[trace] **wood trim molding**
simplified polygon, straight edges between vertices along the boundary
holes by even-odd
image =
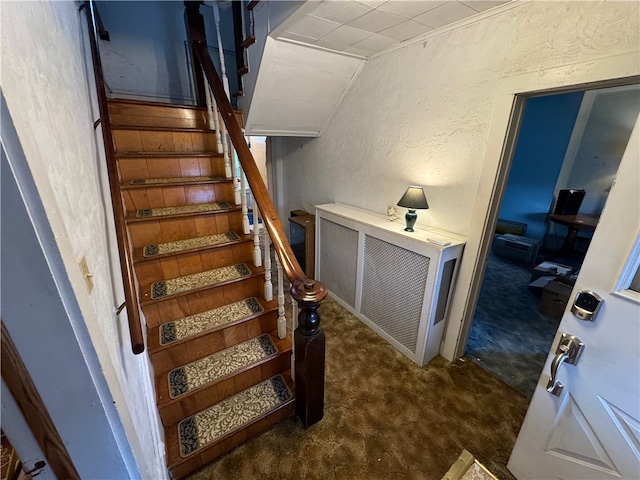
[[[128,234],[126,227],[126,222],[116,163],[115,151],[107,100],[103,71],[94,30],[93,29],[93,15],[91,2],[85,0],[84,7],[86,16],[96,90],[107,165],[108,178],[113,209],[117,243],[119,254],[119,260],[123,283],[132,350],[134,354],[141,354],[145,349],[141,316],[138,301],[138,292]]]
[[[76,470],[63,442],[21,358],[17,349],[10,336],[5,324],[1,321],[1,375],[15,400],[55,475],[61,479],[80,479],[80,475]]]

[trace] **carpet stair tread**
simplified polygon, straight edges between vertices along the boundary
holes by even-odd
[[[172,369],[165,374],[161,374],[159,380],[165,384],[158,392],[158,403],[160,407],[168,403],[180,401],[186,397],[201,390],[212,386],[241,373],[270,361],[280,355],[290,353],[292,346],[291,338],[288,336],[283,339],[278,339],[276,331],[269,333],[265,333]]]
[[[156,327],[149,329],[149,352],[153,353],[218,330],[258,317],[263,314],[277,310],[277,300],[268,301],[254,297],[250,297],[245,299],[174,320],[163,323]]]
[[[252,235],[246,235],[231,231],[222,233],[173,241],[146,245],[142,247],[134,249],[134,253],[133,258],[134,262],[157,259],[172,255],[210,248],[219,247],[236,243],[253,241]]]
[[[127,215],[127,222],[155,220],[169,218],[181,217],[190,215],[209,214],[239,210],[240,208],[229,203],[225,202],[212,202],[214,203],[196,204],[179,206],[144,209],[131,212]]]
[[[124,181],[121,187],[123,190],[138,189],[152,187],[166,187],[186,185],[197,185],[221,183],[232,183],[233,179],[228,179],[218,176],[188,176],[186,177],[152,178],[148,178],[136,179]]]
[[[153,301],[162,300],[180,295],[230,283],[236,281],[245,279],[258,274],[264,270],[260,267],[252,267],[245,263],[244,262],[212,269],[188,275],[155,281],[141,288],[141,303],[144,304],[148,301]]]
[[[278,374],[219,402],[188,417],[166,430],[168,442],[168,462],[177,478],[197,469],[218,456],[225,453],[250,437],[265,430],[284,416],[277,413],[292,414],[295,400],[294,389],[288,374]],[[172,469],[184,462],[185,466],[178,470]],[[233,438],[241,432],[240,438]]]

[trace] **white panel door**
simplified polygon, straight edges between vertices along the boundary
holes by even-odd
[[[635,126],[618,172],[574,289],[573,295],[582,290],[591,290],[603,297],[604,302],[594,322],[580,320],[566,310],[507,467],[519,479],[640,479],[640,295],[638,286],[628,288],[640,264],[640,186],[639,121]],[[573,334],[585,344],[577,365],[561,363],[557,371],[557,379],[564,386],[557,396],[547,391],[551,364],[555,356],[561,333]]]

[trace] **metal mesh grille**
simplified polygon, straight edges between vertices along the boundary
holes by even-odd
[[[365,236],[364,271],[361,312],[369,319],[402,345],[415,353],[426,280],[430,261],[429,258],[370,236]]]
[[[321,247],[320,262],[320,280],[336,295],[355,309],[358,238],[358,232],[325,219],[320,220],[320,243]]]

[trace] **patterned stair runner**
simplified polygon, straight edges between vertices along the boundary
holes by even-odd
[[[230,204],[225,202],[218,202],[216,203],[189,205],[174,207],[165,207],[137,210],[136,215],[137,218],[159,217],[173,215],[196,213],[211,212],[233,208]]]
[[[152,185],[170,183],[192,183],[197,182],[216,181],[220,181],[225,180],[221,177],[217,176],[194,176],[190,177],[178,177],[164,178],[142,179],[135,179],[130,181],[130,185]]]
[[[192,249],[223,244],[240,240],[240,238],[235,232],[227,232],[218,234],[201,237],[190,238],[188,239],[170,242],[148,245],[143,248],[143,257],[151,257],[153,256],[179,252]]]
[[[292,395],[281,375],[277,375],[232,396],[215,405],[181,421],[177,426],[180,446],[180,454],[184,458],[228,434],[237,430],[284,404],[291,399]]]
[[[183,366],[172,370],[168,373],[169,392],[171,398],[176,398],[217,380],[221,378],[235,373],[244,368],[255,364],[271,356],[276,355],[278,350],[267,333],[260,336],[207,356]]]
[[[151,298],[155,299],[217,284],[251,275],[251,271],[246,264],[240,263],[194,274],[156,282],[151,285]]]
[[[252,297],[240,301],[173,321],[162,324],[159,329],[160,339],[159,341],[160,345],[167,345],[214,329],[229,324],[242,320],[263,312],[264,309],[256,298]]]

